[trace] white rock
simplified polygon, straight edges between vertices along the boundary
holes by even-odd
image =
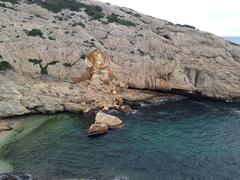
[[[110,129],[111,128],[121,128],[122,126],[122,120],[121,120],[118,118],[114,116],[106,114],[107,113],[98,112],[95,118],[95,123],[107,123]]]

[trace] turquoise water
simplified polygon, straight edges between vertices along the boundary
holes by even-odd
[[[146,105],[134,108],[137,110],[135,114],[129,114],[117,112],[112,112],[124,121],[124,128],[114,130],[103,136],[96,138],[87,138],[87,130],[89,126],[94,120],[94,114],[79,115],[66,113],[48,116],[38,115],[27,117],[28,119],[23,127],[17,131],[15,135],[21,135],[21,139],[12,137],[13,141],[5,146],[0,153],[2,156],[2,161],[10,165],[14,171],[28,173],[37,179],[42,180],[54,180],[76,178],[114,180],[120,179],[125,180],[131,179],[136,180],[159,180],[204,179],[209,180],[214,179],[218,180],[225,179],[240,179],[240,103],[230,104],[220,102],[204,101],[197,101],[189,99],[165,102],[151,106]]]

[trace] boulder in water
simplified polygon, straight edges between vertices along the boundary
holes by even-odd
[[[88,136],[92,136],[104,134],[108,132],[108,127],[107,123],[103,122],[101,123],[96,124],[96,123],[91,125],[88,131]]]
[[[98,112],[95,119],[95,123],[98,124],[105,123],[107,124],[109,128],[121,128],[122,126],[122,120],[121,120],[118,118],[114,116],[106,114],[107,113]]]

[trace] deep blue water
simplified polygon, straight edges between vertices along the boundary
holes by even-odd
[[[113,113],[124,121],[125,126],[121,129],[112,130],[106,135],[96,138],[87,138],[87,130],[89,126],[94,120],[94,114],[89,114],[81,115],[64,113],[50,116],[36,115],[28,117],[22,128],[17,130],[13,142],[6,145],[0,153],[4,162],[12,166],[13,170],[32,174],[36,179],[43,180],[55,180],[71,178],[99,179],[148,180],[165,180],[198,179],[205,180],[240,179],[240,103],[233,104],[220,102],[204,101],[197,101],[189,99],[182,100],[165,102],[158,105],[148,106],[136,107],[137,112],[134,114],[129,114],[117,112]]]
[[[223,38],[225,38],[225,39],[235,43],[240,44],[240,37],[234,36],[227,36]]]

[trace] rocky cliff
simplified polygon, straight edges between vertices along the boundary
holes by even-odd
[[[193,27],[188,25],[173,24],[167,21],[140,14],[134,10],[96,1],[86,0],[77,1],[73,0],[0,0],[0,91],[0,116],[5,116],[30,112],[47,112],[54,106],[56,111],[71,110],[85,110],[101,105],[95,102],[95,96],[90,95],[84,82],[85,80],[89,81],[93,75],[94,69],[89,67],[85,60],[88,54],[98,48],[108,55],[108,71],[114,79],[122,82],[133,88],[165,91],[189,94],[227,100],[240,100],[240,46],[209,33],[200,31]],[[88,105],[82,107],[82,102]],[[81,86],[75,83],[80,81]],[[15,106],[21,99],[21,103]]]

